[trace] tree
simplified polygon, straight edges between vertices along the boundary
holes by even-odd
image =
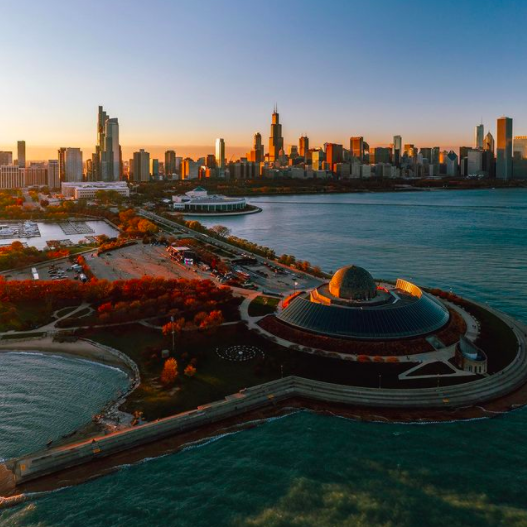
[[[161,380],[162,384],[166,385],[170,385],[174,383],[178,376],[178,366],[177,362],[174,358],[170,358],[165,361],[163,369],[161,375]]]
[[[193,365],[189,364],[188,364],[184,371],[184,374],[188,377],[192,377],[196,374],[197,370],[196,369]]]
[[[178,335],[180,334],[185,325],[185,319],[183,318],[178,318],[180,319],[173,321],[175,322],[170,322],[162,326],[162,332],[164,336],[168,336],[172,334],[172,332],[173,332]]]
[[[231,234],[231,230],[228,228],[224,226],[220,225],[216,225],[210,228],[210,230],[217,235],[224,238],[229,236]]]
[[[221,325],[224,321],[224,319],[221,310],[213,310],[205,317],[200,320],[198,328],[209,330],[214,329]],[[196,318],[201,314],[197,313]]]

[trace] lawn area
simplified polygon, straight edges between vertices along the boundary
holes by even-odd
[[[123,408],[127,412],[142,411],[148,421],[195,408],[200,405],[219,400],[244,388],[277,379],[282,375],[295,375],[334,383],[378,388],[380,382],[383,388],[436,387],[437,379],[417,379],[398,381],[398,375],[416,363],[377,363],[372,361],[364,363],[328,358],[283,348],[248,330],[244,324],[220,327],[213,334],[196,331],[184,332],[175,342],[175,357],[178,363],[179,377],[174,386],[166,388],[159,381],[164,361],[161,357],[162,349],[171,349],[171,341],[159,331],[137,324],[114,328],[85,330],[77,334],[120,350],[136,362],[140,370],[142,383],[129,397]],[[257,347],[265,352],[265,359],[254,359],[244,362],[230,362],[219,357],[216,353],[216,348],[242,344]],[[192,359],[196,362],[197,374],[193,377],[186,377],[182,372]],[[463,380],[456,377],[441,380],[441,385],[457,384]]]
[[[51,303],[44,300],[41,302],[20,302],[15,305],[16,312],[14,316],[4,316],[0,315],[0,332],[12,330],[21,331],[35,329],[53,321],[52,315],[55,310]],[[66,313],[63,307],[62,311]]]
[[[480,322],[481,330],[480,334],[475,343],[487,354],[488,362],[488,373],[494,373],[503,369],[514,360],[518,350],[518,342],[514,333],[510,327],[499,318],[489,311],[467,301],[463,307],[473,315]]]
[[[112,329],[111,331],[97,330],[84,331],[81,335],[124,352],[135,361],[140,370],[142,383],[127,400],[123,410],[130,412],[138,410],[143,412],[146,419],[151,420],[195,408],[200,405],[223,398],[244,388],[278,378],[280,370],[268,362],[264,363],[256,359],[245,362],[230,362],[219,357],[216,353],[216,347],[243,344],[261,346],[260,338],[249,333],[244,326],[226,326],[219,328],[213,335],[197,332],[189,332],[176,339],[176,348],[175,357],[178,362],[180,376],[174,387],[166,388],[160,383],[159,379],[164,361],[161,357],[161,350],[171,348],[170,338],[163,337],[162,332],[137,324]],[[183,373],[184,367],[193,359],[197,360],[195,377],[186,377]]]
[[[257,297],[249,304],[248,311],[249,316],[255,317],[259,316],[263,316],[274,313],[280,301],[280,298],[275,298],[261,295]]]

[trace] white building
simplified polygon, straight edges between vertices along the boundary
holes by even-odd
[[[456,153],[452,151],[450,151],[445,157],[446,168],[446,172],[448,176],[457,176],[458,172],[458,157]]]
[[[365,164],[361,165],[361,177],[364,178],[370,178],[371,176],[371,165],[368,165]]]
[[[19,169],[19,167],[15,165],[10,165],[8,166],[0,166],[0,189],[14,189],[21,188],[25,186],[24,175],[23,171]]]
[[[71,182],[63,182],[61,185],[61,192],[63,196],[76,199],[93,199],[98,191],[114,191],[125,197],[129,197],[130,191],[126,181],[120,181],[106,182],[99,181],[95,182],[79,182],[75,183]]]
[[[221,195],[208,195],[208,192],[202,186],[195,189],[180,196],[172,196],[174,210],[185,212],[203,213],[226,212],[231,212],[243,210],[247,206],[245,198],[231,198]]]

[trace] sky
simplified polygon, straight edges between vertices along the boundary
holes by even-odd
[[[394,135],[402,135],[404,143],[445,148],[473,144],[473,127],[481,122],[495,135],[496,119],[503,114],[514,118],[514,135],[527,135],[527,0],[324,0],[268,0],[261,2],[231,0],[0,0],[2,26],[0,37],[3,77],[0,86],[0,150],[16,150],[16,140],[26,139],[28,159],[56,158],[57,147],[82,147],[86,159],[95,148],[97,105],[119,120],[124,159],[141,146],[157,157],[167,148],[176,149],[178,155],[201,155],[213,152],[215,137],[225,138],[228,156],[238,156],[249,150],[254,132],[260,132],[267,146],[272,108],[277,102],[286,144],[298,144],[298,137],[306,132],[313,147],[331,141],[349,146],[349,136],[362,135],[371,146],[390,144]]]

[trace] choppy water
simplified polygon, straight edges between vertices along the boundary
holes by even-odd
[[[527,321],[527,189],[447,191],[263,197],[250,200],[264,209],[262,213],[244,216],[200,219],[206,225],[223,224],[230,228],[234,234],[273,248],[279,254],[292,254],[301,259],[306,259],[328,271],[344,265],[355,264],[367,268],[374,277],[392,279],[403,276],[424,285],[441,287],[490,304]]]
[[[33,353],[0,353],[0,458],[6,459],[28,453],[44,447],[49,440],[55,440],[89,423],[93,415],[99,412],[104,405],[115,396],[118,390],[125,390],[129,383],[128,376],[122,371],[85,360]]]
[[[86,484],[54,493],[3,513],[0,524],[10,526],[133,526],[176,525],[180,527],[262,526],[455,527],[527,527],[527,410],[519,410],[494,419],[449,424],[413,425],[368,424],[303,412],[175,454],[136,465]],[[527,321],[527,190],[483,191],[261,198],[263,214],[219,220],[240,235],[322,265],[327,270],[352,262],[366,267],[379,277],[405,276],[427,285],[440,285],[489,303]]]

